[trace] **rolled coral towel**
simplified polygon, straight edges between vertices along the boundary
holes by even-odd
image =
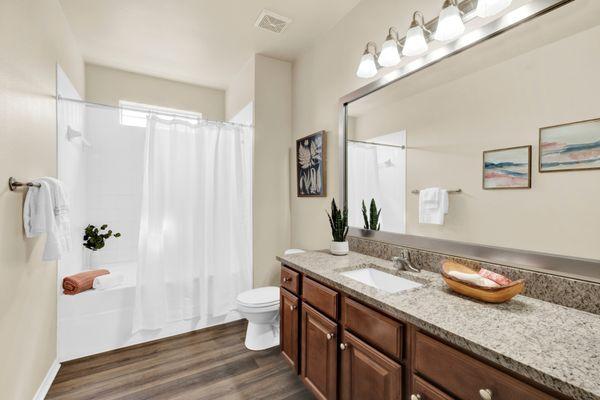
[[[112,273],[96,277],[93,281],[93,288],[97,290],[104,290],[112,288],[117,286],[123,283],[124,279],[124,275],[121,273]]]
[[[483,268],[481,268],[478,272],[479,275],[492,281],[493,281],[502,286],[505,286],[511,284],[512,282],[510,279],[504,276]]]
[[[105,269],[98,269],[80,273],[70,276],[64,277],[62,286],[64,290],[63,293],[69,295],[74,295],[90,289],[92,288],[94,279],[99,276],[105,275],[111,273]]]

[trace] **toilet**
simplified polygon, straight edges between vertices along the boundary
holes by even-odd
[[[279,345],[279,321],[280,291],[279,287],[273,286],[267,286],[253,289],[243,292],[237,296],[237,308],[240,314],[248,320],[248,325],[245,340],[245,346],[250,350],[263,350]],[[285,255],[302,253],[305,251],[298,249],[289,249],[284,252]]]

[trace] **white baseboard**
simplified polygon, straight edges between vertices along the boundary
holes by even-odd
[[[45,377],[37,391],[33,399],[34,400],[44,400],[60,368],[60,364],[56,358],[51,365]]]

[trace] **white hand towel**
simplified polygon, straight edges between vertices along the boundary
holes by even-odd
[[[419,223],[424,224],[444,225],[444,216],[448,213],[448,207],[449,203],[447,190],[438,188],[429,188],[419,191]]]
[[[23,219],[26,236],[30,238],[46,233],[47,237],[42,260],[46,261],[59,260],[60,256],[70,250],[70,244],[71,240],[70,231],[70,221],[68,216],[69,208],[64,189],[59,181],[53,178],[42,178],[32,181],[41,187],[30,187],[27,192],[24,204]]]
[[[124,280],[124,275],[121,273],[109,273],[111,274],[102,275],[95,278],[93,282],[93,288],[97,290],[106,290],[117,286],[122,284]]]
[[[449,271],[447,274],[461,281],[471,283],[483,287],[495,288],[500,286],[495,282],[480,275],[475,273],[465,273],[457,271]]]

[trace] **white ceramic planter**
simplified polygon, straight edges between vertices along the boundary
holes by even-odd
[[[330,244],[330,252],[334,255],[347,255],[349,251],[348,241],[340,242],[332,241]]]
[[[83,268],[88,270],[95,269],[97,266],[96,253],[97,252],[84,247],[83,250]]]

